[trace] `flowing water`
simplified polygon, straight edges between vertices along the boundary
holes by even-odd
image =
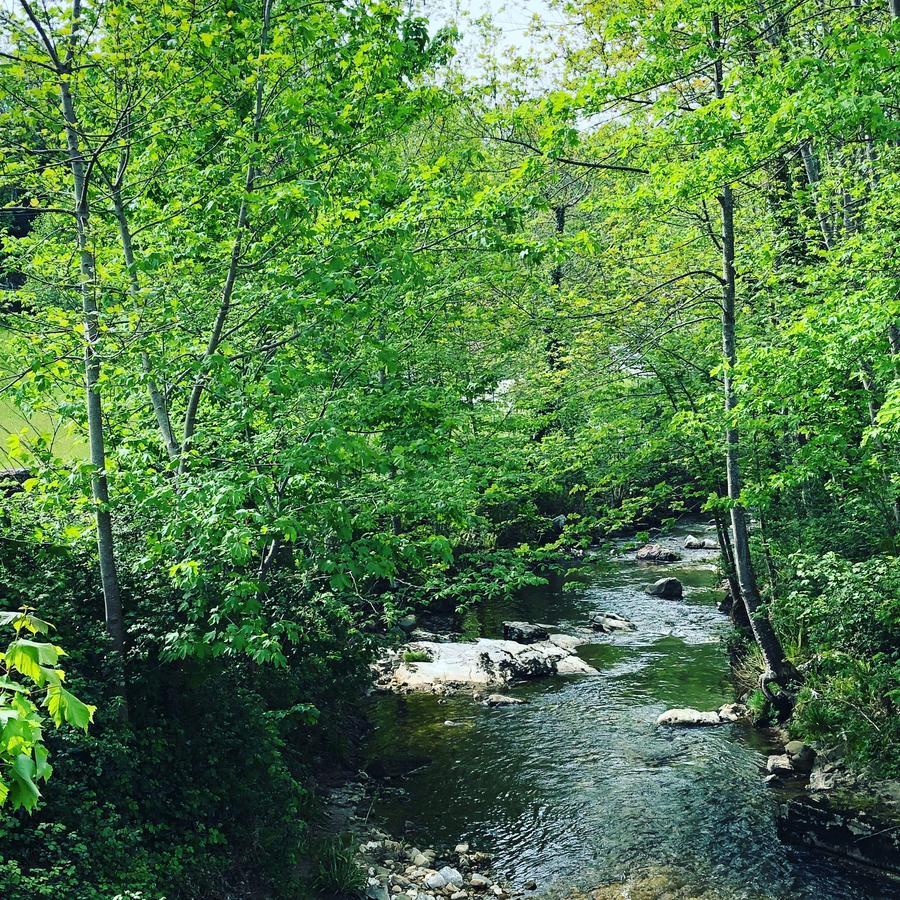
[[[640,896],[657,896],[674,885],[691,895],[718,898],[848,898],[900,896],[893,887],[869,881],[829,858],[780,844],[775,827],[775,798],[760,776],[767,748],[759,735],[743,724],[691,729],[657,729],[656,716],[675,705],[710,710],[735,699],[722,638],[728,627],[727,618],[715,609],[721,596],[713,553],[685,552],[681,563],[655,565],[634,562],[633,554],[587,564],[588,574],[562,588],[539,588],[484,613],[484,636],[499,636],[504,618],[550,623],[559,631],[582,635],[594,611],[623,614],[638,626],[637,632],[594,636],[578,651],[601,675],[533,681],[508,690],[527,704],[487,709],[468,696],[382,695],[373,700],[374,727],[366,747],[371,770],[384,773],[372,807],[372,819],[419,846],[448,847],[462,840],[494,854],[495,869],[517,887],[534,878],[542,891],[560,894],[627,879],[648,885]],[[669,601],[648,596],[642,588],[651,580],[675,574],[685,585],[684,601]],[[674,529],[666,538],[678,544],[688,529]]]

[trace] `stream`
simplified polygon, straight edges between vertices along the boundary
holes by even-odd
[[[715,607],[721,596],[714,552],[680,550],[687,533],[709,536],[705,528],[672,527],[662,541],[684,553],[682,562],[662,564],[637,563],[633,554],[584,561],[585,574],[572,583],[529,589],[511,602],[485,609],[482,624],[485,637],[501,637],[503,619],[553,624],[557,631],[580,635],[595,611],[617,612],[637,624],[637,632],[593,636],[578,652],[600,675],[539,680],[513,686],[507,693],[527,701],[523,705],[485,708],[466,693],[442,699],[430,694],[373,697],[373,727],[365,748],[370,769],[381,773],[370,819],[418,846],[451,847],[461,840],[493,853],[495,870],[517,888],[536,880],[539,893],[561,896],[627,879],[636,884],[646,878],[682,895],[722,898],[875,898],[900,896],[896,886],[868,880],[839,861],[780,843],[775,826],[776,798],[760,775],[769,748],[760,734],[743,724],[691,729],[656,728],[656,717],[670,707],[716,708],[735,699],[723,639],[730,622]],[[683,602],[646,595],[645,584],[673,574],[686,585]],[[661,888],[635,896],[662,896]]]

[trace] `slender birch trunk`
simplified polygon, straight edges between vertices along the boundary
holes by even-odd
[[[118,226],[122,249],[128,275],[129,292],[133,298],[138,299],[140,292],[140,286],[136,268],[130,227],[121,194],[121,182],[124,166],[124,159],[120,164],[117,179],[111,186],[111,197]],[[180,457],[180,448],[174,437],[167,404],[152,374],[152,368],[148,354],[142,350],[141,355],[141,366],[147,380],[148,391],[160,435],[169,457],[173,461]]]

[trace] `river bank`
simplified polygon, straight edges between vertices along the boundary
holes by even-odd
[[[661,541],[681,558],[637,561],[635,549],[588,562],[589,573],[564,588],[526,591],[512,603],[483,610],[481,627],[490,640],[503,641],[503,622],[541,623],[572,639],[575,656],[594,671],[573,675],[545,672],[527,681],[503,680],[501,694],[510,702],[486,704],[485,687],[448,685],[435,692],[383,693],[372,700],[373,730],[366,745],[368,821],[419,846],[453,847],[466,842],[492,853],[499,890],[521,893],[534,884],[540,894],[568,895],[577,892],[653,890],[664,881],[672,887],[651,896],[820,897],[898,896],[895,885],[852,872],[821,853],[783,844],[779,836],[779,796],[765,781],[766,760],[783,749],[777,735],[761,733],[740,720],[713,728],[659,728],[657,718],[674,706],[713,712],[736,699],[723,644],[729,621],[716,607],[721,599],[714,550],[683,546],[691,535],[702,541],[705,533],[694,527],[674,530]],[[646,591],[647,584],[677,577],[684,587],[682,599],[668,599]],[[606,634],[590,626],[599,613],[619,615],[636,626]],[[410,670],[433,663],[414,656],[395,667]]]

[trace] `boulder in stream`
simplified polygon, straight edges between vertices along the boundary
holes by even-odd
[[[683,586],[680,580],[674,577],[667,577],[661,579],[646,587],[646,593],[665,599],[681,599],[683,596]]]
[[[749,718],[749,709],[742,703],[730,703],[722,705],[717,711],[720,718],[725,722],[735,722]]]
[[[777,778],[790,777],[798,774],[793,765],[790,758],[787,754],[772,754],[767,758],[766,767],[766,771],[769,775],[779,777]]]
[[[705,538],[701,538],[691,535],[685,539],[684,544],[685,549],[694,550],[698,550],[702,549],[709,550],[713,550],[718,549],[718,545],[716,541]]]
[[[678,552],[672,549],[659,544],[649,544],[640,548],[637,552],[636,559],[640,561],[657,562],[667,562],[678,561],[683,557]]]
[[[636,625],[623,617],[613,613],[597,612],[591,620],[590,624],[593,629],[605,633],[610,633],[622,631],[636,631]]]
[[[724,721],[717,711],[702,711],[691,708],[674,708],[662,713],[657,720],[657,725],[662,726],[688,727],[722,725]]]
[[[503,636],[505,640],[518,642],[524,644],[531,644],[546,640],[550,637],[549,632],[543,625],[517,621],[508,621],[503,623]]]
[[[437,692],[451,688],[478,687],[502,687],[515,680],[550,676],[560,674],[595,674],[596,670],[575,655],[574,650],[554,643],[552,635],[550,640],[527,644],[505,640],[481,639],[475,642],[455,642],[441,643],[424,641],[411,643],[404,648],[405,652],[394,657],[396,665],[389,677],[391,689],[402,692],[417,691]],[[426,656],[431,658],[427,661],[406,662]]]

